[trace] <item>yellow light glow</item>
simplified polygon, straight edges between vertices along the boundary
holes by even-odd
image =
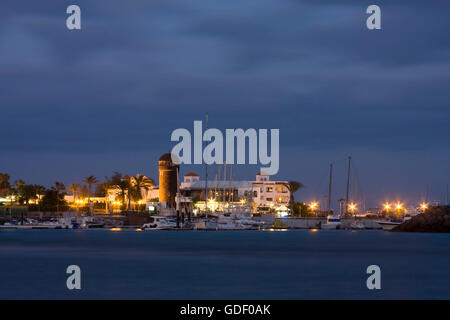
[[[115,227],[113,228],[111,228],[110,231],[121,231],[121,228]]]
[[[356,204],[352,203],[350,205],[349,203],[349,208],[353,213],[355,211],[357,207]]]
[[[402,208],[402,204],[401,203],[397,203],[396,208],[397,210],[401,210]]]
[[[424,202],[420,205],[420,206],[422,210],[424,210],[428,209],[428,204]]]
[[[385,210],[390,210],[391,206],[389,203],[386,203],[384,206]]]
[[[317,202],[313,202],[309,205],[310,209],[314,210],[318,207],[318,203]]]

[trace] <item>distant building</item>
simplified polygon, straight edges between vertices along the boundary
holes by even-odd
[[[180,184],[180,194],[184,200],[180,202],[186,203],[190,202],[189,207],[194,202],[203,202],[204,205],[205,198],[220,203],[240,202],[250,204],[257,210],[261,212],[286,211],[289,203],[290,195],[288,187],[288,181],[271,181],[270,176],[264,173],[257,174],[255,180],[219,180],[208,180],[208,196],[205,195],[205,180],[201,180],[199,175],[193,172],[189,172],[183,176],[183,179]],[[162,208],[176,208],[175,199],[177,192],[177,186],[179,179],[179,170],[180,166],[172,162],[172,157],[170,153],[166,153],[161,156],[158,161],[159,169],[159,185],[151,187],[147,190],[141,189],[142,200],[138,202],[150,206],[154,206],[155,202],[159,202]],[[121,196],[121,190],[118,188],[111,188],[107,190],[107,206],[110,211],[119,211],[123,204],[122,199],[127,203],[127,194]],[[73,197],[68,196],[67,199],[70,203],[74,201]],[[91,197],[91,199],[100,202],[100,199]],[[124,176],[125,180],[130,177]]]
[[[267,206],[274,207],[283,206],[287,206],[289,202],[290,197],[290,193],[288,187],[288,181],[270,181],[270,176],[264,173],[256,174],[256,181],[251,182],[257,189],[258,193],[258,197],[254,201],[260,206]]]
[[[200,180],[200,176],[193,172],[187,173],[189,174],[184,175],[184,182],[181,183],[193,183]]]
[[[252,181],[243,180],[223,181],[212,180],[208,182],[208,199],[214,198],[218,201],[230,201],[237,202],[243,200],[247,202],[254,202],[257,207],[268,207],[272,208],[285,207],[289,204],[290,193],[287,187],[288,181],[271,181],[269,175],[261,173],[256,175],[256,180]],[[196,173],[191,172],[183,176],[185,181],[181,182],[180,189],[183,195],[192,197],[194,200],[205,201],[205,181],[201,179]]]
[[[226,201],[237,202],[244,198],[247,199],[253,199],[256,195],[254,187],[250,181],[221,181],[213,180],[208,182],[208,199],[214,198],[218,201]],[[192,197],[195,200],[205,201],[205,180],[200,180],[199,176],[194,173],[190,173],[184,176],[184,180],[180,185],[180,190],[184,196]]]

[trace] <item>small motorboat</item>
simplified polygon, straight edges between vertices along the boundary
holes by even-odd
[[[336,229],[340,229],[341,227],[341,220],[340,215],[333,214],[335,215],[328,215],[327,217],[327,221],[325,224],[321,224],[321,229],[332,229],[330,230]]]
[[[150,218],[150,222],[143,225],[142,228],[144,230],[167,230],[171,229],[176,228],[176,219],[164,217],[162,216],[154,216]]]
[[[365,225],[364,224],[362,221],[354,221],[349,225],[350,229],[355,230],[363,230],[365,229]]]
[[[392,219],[388,220],[380,220],[376,221],[382,228],[384,230],[391,230],[395,227],[401,224],[406,220],[403,219]]]

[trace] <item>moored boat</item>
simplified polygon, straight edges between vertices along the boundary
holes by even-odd
[[[154,216],[150,218],[150,222],[143,225],[141,229],[148,230],[165,230],[172,229],[176,228],[176,219],[160,216]]]
[[[321,229],[340,229],[341,225],[341,219],[339,215],[331,215],[327,216],[327,221],[325,224],[321,224]]]
[[[404,219],[392,219],[388,220],[380,220],[376,221],[382,228],[384,230],[391,230],[395,227],[399,225],[404,222]]]

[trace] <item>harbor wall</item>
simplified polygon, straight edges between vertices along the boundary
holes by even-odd
[[[320,225],[326,223],[326,218],[273,218],[273,226],[278,228],[301,229],[307,229],[320,228]],[[380,225],[375,221],[371,219],[361,219],[357,221],[362,223],[366,229],[381,229]],[[342,219],[341,222],[343,228],[348,228],[352,222],[356,220],[349,218],[351,219]]]
[[[327,219],[311,218],[276,218],[273,223],[274,227],[282,228],[303,229],[311,229],[320,227],[320,222],[325,223]]]

